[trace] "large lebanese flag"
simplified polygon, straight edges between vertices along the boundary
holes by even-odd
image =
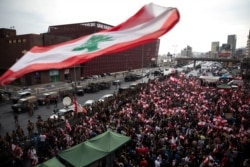
[[[159,6],[152,3],[145,5],[137,12],[126,21],[108,30],[103,31],[58,44],[44,47],[35,46],[20,59],[5,73],[0,78],[0,84],[3,85],[7,84],[20,77],[28,73],[37,71],[53,69],[61,69],[80,64],[88,61],[96,57],[129,49],[130,48],[155,40],[166,33],[174,27],[180,18],[179,12],[176,8]]]

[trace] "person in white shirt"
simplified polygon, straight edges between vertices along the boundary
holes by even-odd
[[[161,163],[161,162],[159,155],[155,161],[154,160],[155,167],[160,167]]]
[[[42,132],[39,136],[40,147],[41,149],[45,149],[46,143],[46,135],[43,133]]]
[[[31,160],[31,162],[32,166],[36,166],[38,163],[38,157],[36,153],[36,148],[35,150],[34,146],[30,146],[32,147],[28,150],[28,155]]]

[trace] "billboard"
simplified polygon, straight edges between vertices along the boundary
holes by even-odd
[[[232,55],[231,46],[230,44],[222,44],[221,49],[221,50],[218,55],[218,57],[230,57]]]
[[[221,48],[222,52],[223,50],[228,51],[232,50],[231,49],[231,45],[229,44],[222,44]]]
[[[230,57],[232,53],[230,52],[232,51],[221,51],[218,55],[218,57]]]

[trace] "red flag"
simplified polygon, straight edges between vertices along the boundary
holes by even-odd
[[[74,111],[75,113],[79,112],[77,111],[78,109],[77,107],[78,103],[76,100],[76,97],[73,98]]]
[[[170,75],[170,80],[173,82],[177,82],[178,81],[175,77],[171,76]]]
[[[72,129],[70,124],[68,120],[66,118],[65,123],[65,125],[68,130],[71,131]]]
[[[23,155],[23,151],[21,147],[17,145],[13,144],[11,144],[11,149],[14,156],[16,158],[20,159]]]
[[[7,84],[24,75],[30,72],[53,69],[61,69],[66,68],[86,62],[96,57],[126,50],[134,47],[157,39],[172,29],[180,19],[179,11],[176,8],[159,6],[152,3],[145,5],[137,12],[134,15],[124,22],[108,30],[103,31],[81,37],[73,40],[50,46],[39,47],[37,46],[33,47],[30,51],[26,52],[24,56],[20,59],[5,73],[0,78],[0,84]]]
[[[74,109],[75,113],[87,113],[87,111],[82,105],[78,103],[75,97],[74,97],[73,101]]]

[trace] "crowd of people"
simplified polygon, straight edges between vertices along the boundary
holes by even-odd
[[[104,132],[109,129],[127,136],[131,137],[131,140],[115,152],[115,157],[112,164],[115,167],[175,167],[173,166],[198,167],[216,166],[221,167],[250,166],[250,138],[249,140],[250,132],[250,97],[247,91],[242,88],[238,89],[219,89],[211,85],[207,85],[201,84],[199,79],[195,77],[185,77],[185,75],[176,74],[169,77],[162,77],[152,80],[146,83],[142,83],[131,89],[118,93],[113,97],[103,102],[97,102],[87,109],[88,113],[77,113],[73,117],[69,115],[64,121],[38,118],[31,132],[27,135],[31,140],[30,144],[26,150],[19,146],[17,141],[25,136],[20,129],[16,134],[16,138],[9,134],[0,138],[1,146],[6,145],[12,146],[14,164],[21,166],[24,155],[30,159],[33,166],[43,162],[55,156],[60,152]],[[98,166],[105,166],[105,161],[101,160]]]

